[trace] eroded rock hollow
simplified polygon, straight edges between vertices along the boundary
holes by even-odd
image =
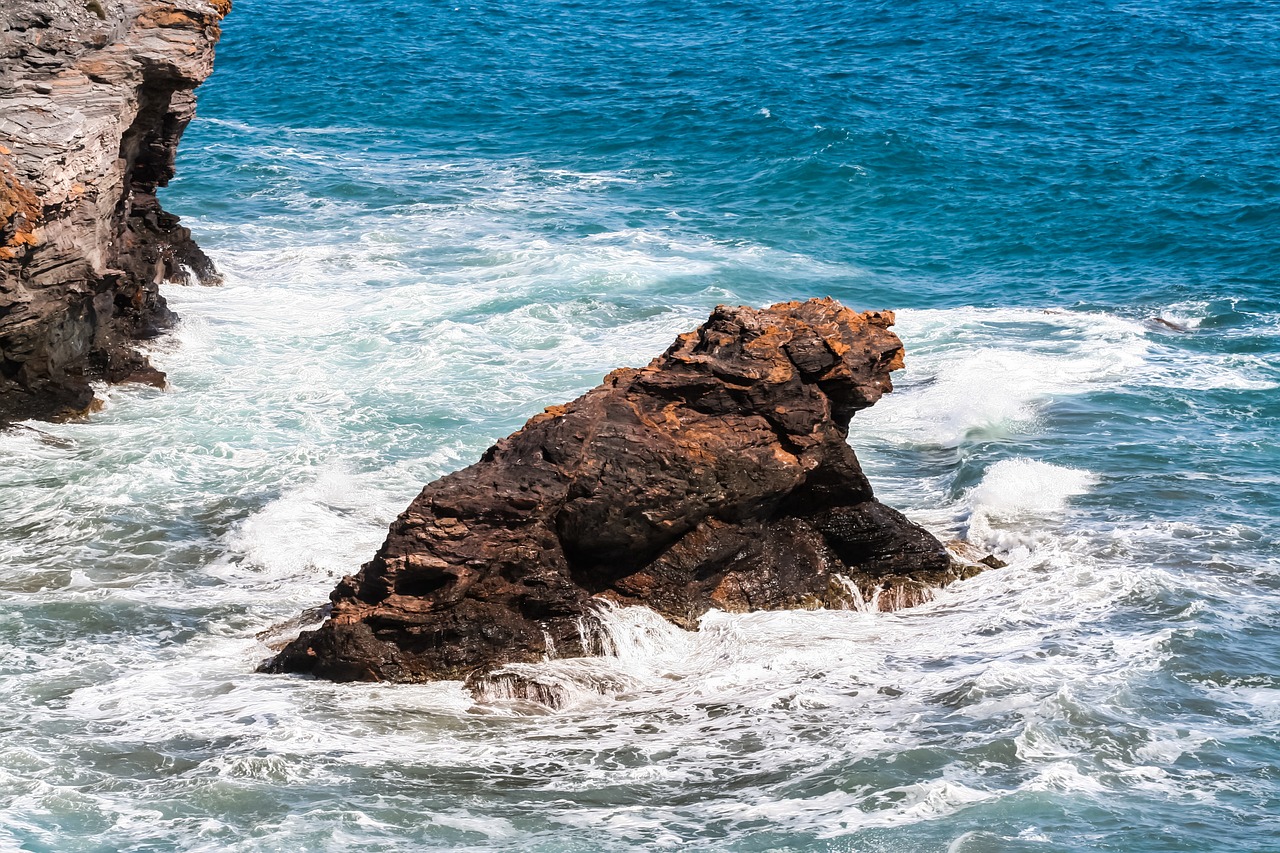
[[[265,666],[269,672],[306,672],[334,680],[419,681],[470,677],[504,664],[590,654],[591,623],[600,599],[647,606],[689,630],[710,607],[730,611],[848,606],[873,600],[884,609],[913,604],[968,571],[952,561],[937,538],[876,499],[847,438],[851,417],[891,390],[890,373],[904,363],[891,312],[856,313],[829,299],[779,304],[767,309],[719,307],[699,329],[684,335],[644,369],[617,369],[598,387],[565,406],[551,407],[485,453],[478,463],[429,484],[392,526],[383,547],[355,576],[344,578],[331,595],[332,612],[318,630],[304,632]]]
[[[231,0],[3,0],[0,4],[0,422],[83,411],[93,400],[91,380],[164,382],[132,342],[155,335],[174,319],[158,289],[162,281],[191,275],[205,283],[217,283],[217,272],[177,218],[160,209],[155,192],[172,178],[178,141],[194,114],[194,89],[210,74],[221,20],[231,7]]]

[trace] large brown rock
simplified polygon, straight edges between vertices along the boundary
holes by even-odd
[[[59,415],[84,409],[93,401],[92,380],[164,382],[132,342],[154,335],[174,319],[158,289],[161,282],[191,273],[206,283],[217,283],[217,272],[176,218],[160,209],[155,192],[172,178],[178,140],[194,114],[194,89],[210,74],[220,21],[230,8],[230,0],[3,0],[0,4],[0,421]]]
[[[883,609],[912,604],[963,573],[933,536],[875,498],[846,437],[851,417],[891,389],[890,372],[902,366],[902,348],[888,312],[858,314],[829,299],[781,304],[765,310],[723,307],[643,369],[617,369],[601,385],[568,405],[552,407],[485,452],[480,462],[428,485],[394,524],[378,555],[332,593],[332,614],[318,630],[303,633],[263,667],[269,671],[298,671],[336,680],[418,681],[469,677],[507,663],[589,654],[597,596],[621,604],[644,604],[690,630],[710,607],[731,611],[848,606],[874,600]]]

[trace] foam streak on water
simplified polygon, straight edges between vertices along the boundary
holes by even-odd
[[[1280,558],[1280,298],[1269,234],[1278,233],[1272,91],[1276,14],[1236,4],[998,5],[982,16],[943,4],[572,4],[239,0],[168,197],[228,276],[223,289],[168,288],[182,324],[151,346],[172,387],[103,389],[107,408],[87,422],[31,425],[0,435],[0,672],[7,708],[0,734],[0,851],[472,850],[1179,851],[1271,850],[1280,831]],[[855,418],[850,437],[880,496],[945,538],[966,537],[1010,564],[949,588],[914,610],[711,614],[690,634],[641,609],[602,609],[598,657],[512,667],[567,700],[557,709],[493,695],[479,702],[458,685],[339,685],[252,672],[284,630],[373,554],[391,521],[427,481],[466,464],[545,405],[575,397],[618,365],[642,365],[721,302],[756,304],[827,293],[860,308],[895,308],[908,355],[894,393]]]

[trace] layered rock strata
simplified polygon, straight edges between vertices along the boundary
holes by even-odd
[[[177,142],[194,114],[194,89],[210,74],[221,20],[230,8],[230,0],[5,0],[0,6],[0,421],[53,416],[85,409],[92,401],[91,380],[163,382],[163,378],[133,346],[134,341],[152,336],[174,319],[158,289],[162,281],[193,275],[203,283],[217,283],[217,272],[175,217],[161,210],[155,192],[173,177]]]
[[[726,610],[913,605],[932,590],[977,569],[954,563],[937,539],[876,498],[847,439],[851,417],[892,389],[889,373],[903,365],[902,343],[890,330],[891,312],[856,313],[830,300],[811,300],[758,309],[722,307],[643,369],[617,369],[600,386],[565,406],[551,407],[484,453],[479,463],[429,484],[392,526],[382,549],[356,576],[344,578],[331,596],[332,612],[318,630],[303,633],[263,667],[276,672],[308,672],[328,679],[414,681],[473,677],[504,664],[590,654],[598,600],[646,605],[689,630],[710,607]]]

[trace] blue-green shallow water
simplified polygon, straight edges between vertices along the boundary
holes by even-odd
[[[0,848],[43,851],[556,850],[1035,851],[1280,851],[1280,251],[1280,12],[1263,3],[623,3],[237,2],[165,203],[190,223],[229,278],[224,289],[169,288],[184,324],[155,348],[171,389],[114,388],[91,421],[0,434],[0,661],[7,711],[0,725]],[[323,600],[339,575],[356,570],[422,483],[464,464],[543,406],[577,395],[617,364],[641,364],[720,302],[754,303],[829,294],[860,308],[896,308],[909,359],[895,393],[855,419],[852,440],[881,495],[945,537],[963,535],[1011,562],[908,612],[709,615],[700,634],[684,634],[636,610],[612,615],[613,658],[545,663],[579,698],[561,713],[474,702],[457,686],[342,686],[251,673],[269,649],[257,634]]]

